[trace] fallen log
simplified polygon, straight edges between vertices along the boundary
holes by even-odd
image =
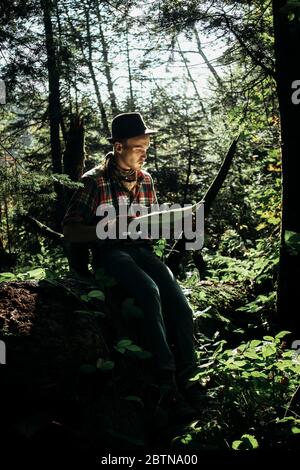
[[[138,344],[139,327],[134,330],[133,325],[138,323],[137,319],[122,321],[121,307],[126,295],[113,287],[106,288],[106,301],[97,300],[87,306],[81,297],[96,286],[78,280],[66,279],[62,281],[38,281],[6,282],[0,283],[0,324],[1,340],[6,344],[6,365],[0,366],[1,390],[5,407],[2,416],[3,422],[19,436],[27,439],[25,447],[32,443],[50,447],[50,442],[59,442],[61,435],[76,448],[81,446],[96,449],[98,453],[107,448],[124,449],[144,449],[150,444],[164,443],[167,448],[172,438],[168,424],[168,415],[156,404],[156,391],[152,396],[147,387],[152,381],[151,359],[138,357],[133,354],[128,356],[116,351],[116,342],[123,337],[130,337]],[[195,321],[195,331],[200,333],[218,327],[218,314],[223,310],[229,313],[235,306],[245,302],[248,294],[248,286],[212,282],[202,281],[197,288],[191,292],[190,299],[197,307]],[[114,365],[113,369],[99,370],[96,366],[99,358],[103,361],[110,360]],[[208,325],[201,311],[208,307],[213,315]]]

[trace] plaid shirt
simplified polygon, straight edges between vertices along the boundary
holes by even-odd
[[[62,226],[73,223],[81,223],[89,225],[95,225],[100,219],[96,215],[97,208],[100,204],[112,206],[114,202],[112,187],[114,184],[115,194],[119,204],[127,204],[128,208],[132,204],[138,204],[149,207],[152,204],[157,204],[157,198],[152,178],[150,174],[143,170],[138,170],[137,181],[135,188],[134,196],[130,193],[119,186],[117,182],[110,180],[107,176],[105,169],[99,166],[87,172],[83,175],[81,181],[84,186],[80,188],[74,193],[62,223]]]

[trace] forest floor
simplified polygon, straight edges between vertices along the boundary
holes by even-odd
[[[132,304],[122,304],[122,312],[126,312],[126,319],[120,328],[112,321],[105,303],[96,298],[85,303],[84,298],[95,286],[78,285],[75,281],[51,282],[46,281],[1,282],[0,293],[1,303],[0,324],[7,351],[7,364],[0,367],[1,385],[4,406],[2,412],[3,422],[1,440],[11,461],[17,458],[53,459],[54,463],[91,458],[91,466],[109,452],[142,454],[146,452],[200,453],[202,461],[221,462],[225,454],[228,463],[232,457],[237,462],[244,450],[252,450],[252,456],[259,456],[262,451],[283,455],[283,451],[293,452],[299,445],[299,404],[297,400],[290,401],[297,390],[299,365],[293,361],[283,342],[283,334],[276,337],[268,320],[273,312],[248,313],[238,309],[252,300],[251,286],[238,282],[186,281],[182,286],[195,312],[195,335],[201,373],[196,377],[210,401],[204,402],[203,415],[188,420],[174,409],[161,406],[158,390],[153,382],[151,359],[138,345],[137,308]],[[9,450],[12,444],[21,451],[17,454]],[[241,449],[237,454],[232,448]],[[289,403],[288,414],[285,407]]]

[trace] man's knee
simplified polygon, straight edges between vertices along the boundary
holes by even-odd
[[[160,294],[159,289],[156,283],[152,280],[151,281],[149,280],[144,287],[143,292],[145,294],[145,298],[149,299],[155,299],[159,301],[160,301]]]

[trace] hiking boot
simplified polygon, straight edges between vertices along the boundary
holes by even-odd
[[[177,384],[174,371],[170,370],[161,370],[157,372],[156,380],[159,392],[158,406],[165,410],[168,414],[169,420],[172,423],[179,423],[188,422],[196,418],[197,412],[184,398],[182,394],[179,390]]]
[[[177,387],[172,387],[162,386],[159,387],[160,393],[160,397],[158,405],[168,413],[169,421],[172,423],[178,423],[187,422],[191,421],[197,417],[197,411],[185,400],[183,396],[179,391]]]

